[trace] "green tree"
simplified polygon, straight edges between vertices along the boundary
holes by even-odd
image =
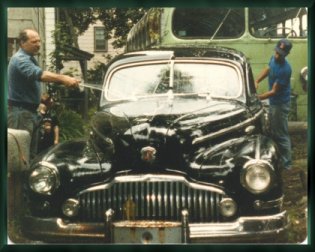
[[[113,38],[112,45],[116,48],[123,48],[126,44],[127,34],[134,24],[138,22],[148,9],[144,8],[116,8],[108,9],[96,8],[97,14],[99,20],[101,20],[107,32],[108,39]]]
[[[59,33],[56,34],[56,46],[59,43],[63,43],[67,40],[68,45],[78,47],[78,36],[83,34],[88,28],[90,24],[94,24],[98,19],[102,22],[106,31],[108,39],[113,39],[112,43],[115,49],[125,47],[127,35],[132,26],[139,21],[148,9],[144,8],[112,8],[108,9],[100,8],[57,8],[58,17]]]

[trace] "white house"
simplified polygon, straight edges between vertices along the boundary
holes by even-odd
[[[78,41],[79,49],[95,55],[91,60],[87,62],[87,69],[93,69],[100,62],[107,63],[106,57],[113,57],[123,52],[123,49],[116,49],[112,47],[111,41],[108,41],[105,36],[105,29],[101,21],[99,20],[94,24],[90,25],[83,35],[78,37]],[[49,55],[54,49],[54,44],[52,36],[52,33],[55,28],[56,16],[56,8],[45,8],[46,37],[46,56],[47,54],[46,62],[50,63]],[[61,72],[72,72],[77,78],[82,78],[82,74],[80,69],[80,65],[78,61],[68,61],[63,63],[64,67]],[[47,64],[46,67],[50,67]]]

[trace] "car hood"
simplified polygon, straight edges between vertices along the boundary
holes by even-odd
[[[168,99],[149,99],[113,104],[96,113],[92,120],[92,140],[99,149],[108,153],[111,149],[113,158],[118,162],[117,167],[127,167],[132,169],[142,167],[140,158],[143,158],[144,152],[149,155],[149,152],[154,152],[155,158],[152,162],[143,162],[149,165],[157,165],[160,167],[185,167],[189,166],[189,160],[194,160],[195,152],[200,150],[200,145],[215,145],[218,137],[222,135],[230,134],[235,126],[247,120],[251,115],[245,108],[244,104],[235,100],[211,99],[188,97],[176,97],[171,101]]]
[[[160,133],[166,136],[183,131],[192,136],[199,135],[208,134],[238,123],[243,121],[251,116],[246,109],[244,104],[236,100],[216,99],[209,100],[202,98],[178,97],[170,100],[166,98],[162,99],[149,99],[133,102],[118,103],[104,108],[99,112],[96,113],[92,120],[92,129],[97,133],[104,136],[113,135],[125,136],[132,135],[135,139],[139,134],[142,136],[152,137],[151,133]],[[203,130],[201,132],[195,130]]]
[[[248,137],[245,133],[245,127],[244,122],[253,116],[240,101],[228,100],[213,100],[186,98],[175,98],[171,103],[166,99],[151,99],[111,104],[97,112],[91,120],[91,131],[90,138],[85,142],[69,142],[56,147],[46,154],[44,160],[59,163],[59,167],[63,170],[75,185],[87,185],[93,181],[95,183],[107,180],[118,174],[168,173],[175,174],[183,174],[187,177],[199,180],[199,175],[207,173],[206,179],[212,178],[216,180],[223,176],[233,173],[233,167],[237,158],[249,154],[244,152],[253,151],[254,138]],[[227,154],[226,149],[231,149]]]

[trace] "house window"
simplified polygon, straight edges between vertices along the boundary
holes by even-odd
[[[107,51],[107,42],[105,34],[105,28],[103,27],[95,27],[94,29],[95,47],[95,51]]]

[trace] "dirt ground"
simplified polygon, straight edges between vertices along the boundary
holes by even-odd
[[[284,208],[288,211],[290,229],[289,227],[288,243],[299,243],[304,242],[307,238],[307,211],[308,203],[307,176],[308,172],[307,157],[307,134],[295,134],[291,136],[292,147],[293,163],[292,169],[288,171],[283,171],[284,189]]]

